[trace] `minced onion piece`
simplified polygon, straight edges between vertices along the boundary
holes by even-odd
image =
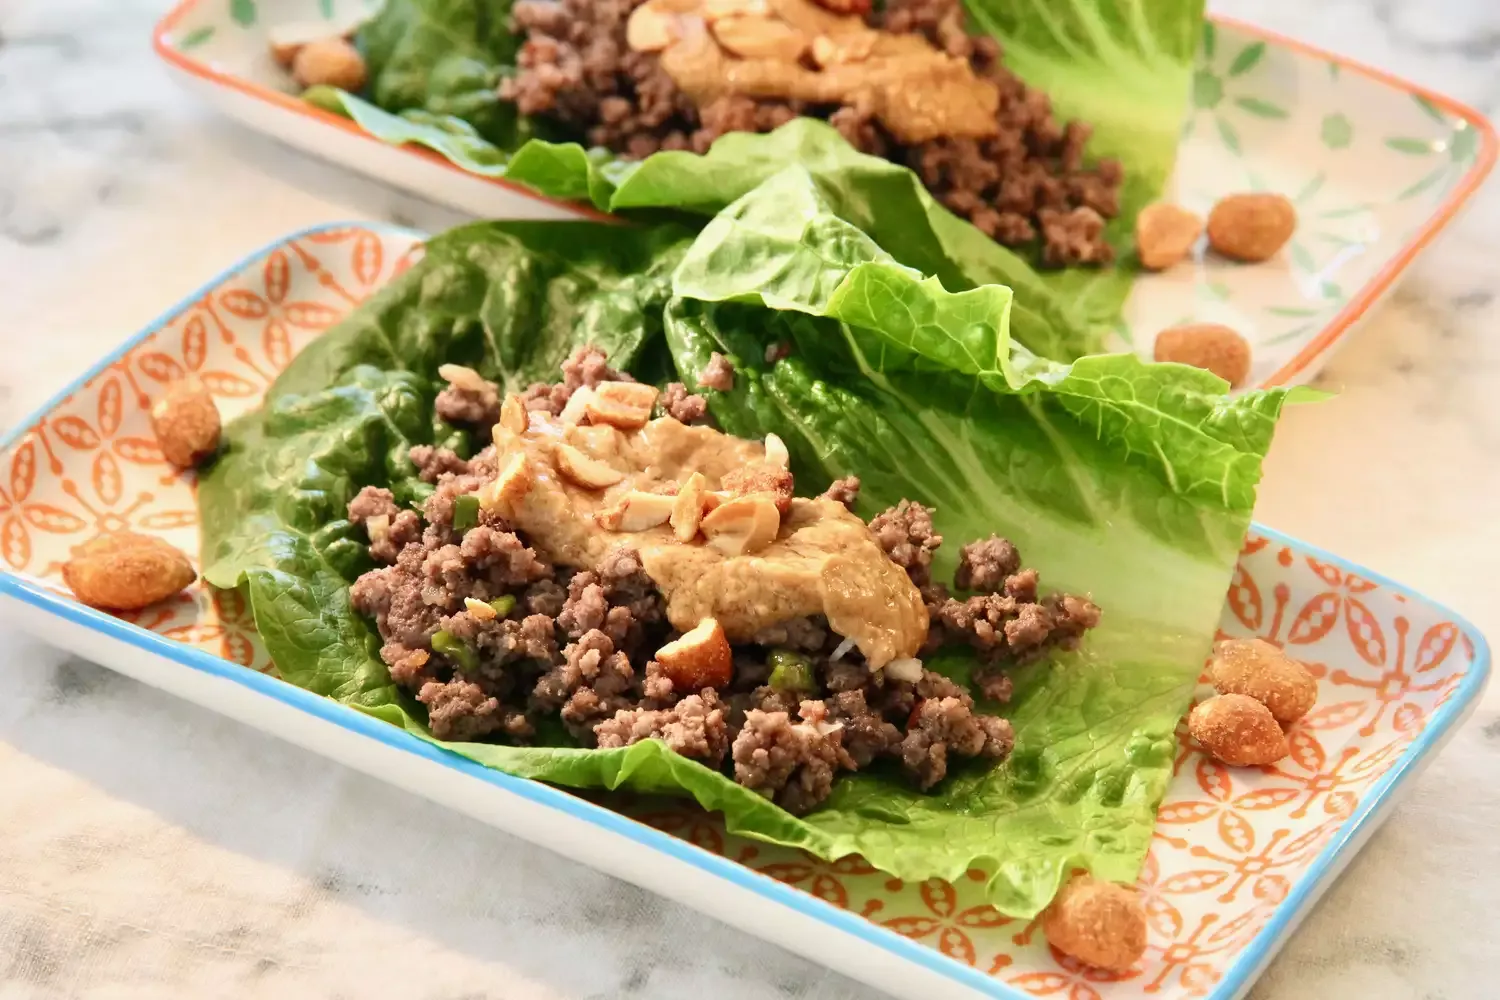
[[[916,658],[907,657],[895,659],[888,662],[884,668],[885,675],[892,680],[909,683],[915,683],[921,679],[924,669],[922,661]]]
[[[838,662],[854,647],[854,640],[851,638],[844,638],[838,645],[830,656],[828,660],[832,663]]]

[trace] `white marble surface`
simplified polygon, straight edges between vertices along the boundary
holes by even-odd
[[[0,821],[0,997],[316,996],[581,1000],[587,997],[861,997],[863,988],[676,906],[110,673],[0,632]],[[95,357],[251,248],[299,226],[339,218],[380,218],[440,229],[455,215],[296,155],[224,121],[174,89],[146,42],[161,0],[0,0],[0,429],[20,418]],[[1500,301],[1500,187],[1493,186],[1413,269],[1395,296],[1342,351],[1323,379],[1339,397],[1288,416],[1269,463],[1259,518],[1450,602],[1493,637],[1500,637],[1500,523],[1492,514],[1500,487]],[[1500,806],[1492,778],[1500,764],[1500,688],[1495,688],[1251,994],[1258,1000],[1492,997],[1488,944],[1500,919]],[[1496,114],[1500,103],[1500,8],[1488,0],[1228,0],[1216,8],[1388,68]],[[442,870],[430,870],[433,842],[450,845]]]

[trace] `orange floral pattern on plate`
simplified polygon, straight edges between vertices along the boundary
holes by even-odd
[[[1253,534],[1245,544],[1229,590],[1220,635],[1259,635],[1307,663],[1320,681],[1319,706],[1291,731],[1292,754],[1274,767],[1227,769],[1184,745],[1139,884],[1150,919],[1150,951],[1136,970],[1118,976],[1087,969],[1048,949],[1033,923],[1005,917],[983,903],[981,873],[956,883],[903,884],[854,857],[831,862],[731,836],[716,817],[678,802],[622,796],[588,796],[627,815],[901,934],[1028,994],[1071,1000],[1212,997],[1235,958],[1265,926],[1318,856],[1456,691],[1475,660],[1475,642],[1437,606],[1270,537]],[[168,467],[151,437],[148,408],[168,382],[191,372],[208,385],[227,420],[257,405],[267,385],[299,349],[418,257],[421,245],[408,233],[344,225],[293,237],[266,252],[192,302],[44,414],[0,457],[0,566],[65,595],[59,568],[76,548],[100,533],[127,528],[161,536],[191,554],[199,550],[194,476]],[[273,671],[240,594],[216,592],[200,583],[171,601],[125,617],[138,625],[254,670]]]

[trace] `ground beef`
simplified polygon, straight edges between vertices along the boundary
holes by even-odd
[[[659,404],[663,413],[686,424],[694,424],[703,422],[707,414],[707,402],[704,397],[689,393],[683,383],[673,382],[667,385],[660,397]]]
[[[500,668],[512,663],[527,660],[534,661],[545,668],[557,658],[553,619],[542,615],[530,615],[520,620],[505,618],[480,618],[466,610],[441,620],[440,627],[478,652],[480,664],[479,674],[488,678],[498,679]]]
[[[688,757],[702,759],[716,767],[730,745],[724,708],[712,688],[699,694],[688,695],[670,708],[656,710],[647,708],[623,710],[595,726],[597,745],[602,749],[623,747],[648,739],[660,739],[673,751]]]
[[[555,618],[561,613],[567,598],[567,589],[552,579],[542,579],[527,588],[520,602],[522,607],[529,613]]]
[[[536,382],[530,385],[521,395],[523,404],[528,411],[546,412],[555,417],[561,414],[573,391],[561,384]]]
[[[438,394],[435,403],[436,414],[449,423],[470,426],[482,433],[488,433],[499,420],[500,398],[498,386],[484,380],[481,388],[462,386],[451,383]]]
[[[354,525],[366,525],[370,541],[369,551],[372,558],[380,563],[393,563],[407,544],[417,541],[422,532],[421,520],[414,511],[398,509],[391,491],[367,485],[348,505],[348,518]],[[370,521],[375,518],[375,525],[381,525],[380,517],[385,519],[383,527],[370,526]]]
[[[892,561],[906,570],[913,582],[920,587],[930,581],[930,569],[933,553],[942,543],[942,536],[934,532],[932,520],[932,510],[921,505],[903,499],[897,505],[882,512],[870,521],[869,526]]]
[[[869,706],[863,690],[850,690],[834,694],[826,700],[829,720],[843,725],[842,744],[857,768],[868,767],[877,756],[888,754],[901,743],[903,735],[898,728]]]
[[[1095,209],[1085,204],[1068,210],[1051,208],[1041,209],[1038,214],[1043,236],[1043,262],[1049,266],[1064,267],[1095,263],[1107,263],[1113,260],[1113,249],[1104,237],[1106,219]]]
[[[927,698],[918,704],[898,749],[902,767],[922,790],[930,788],[947,774],[949,753],[965,757],[981,756],[998,759],[1008,755],[1014,743],[1014,734],[1008,721],[995,717],[975,714],[971,702],[959,697]]]
[[[529,704],[534,711],[549,713],[560,710],[563,721],[575,736],[592,739],[594,724],[632,706],[631,692],[636,678],[627,655],[617,650],[608,635],[598,630],[591,630],[563,650],[563,661],[541,677],[533,688]]]
[[[1006,592],[970,597],[963,601],[949,599],[939,607],[935,623],[941,626],[947,639],[963,640],[991,660],[1005,659],[1016,664],[1030,662],[1056,649],[1066,650],[1075,648],[1085,632],[1099,623],[1100,609],[1085,598],[1069,595],[1050,595],[1036,603],[1018,600]]]
[[[504,713],[497,699],[486,694],[477,684],[457,679],[446,683],[431,681],[424,684],[417,695],[418,699],[428,707],[430,728],[433,735],[439,739],[465,741],[479,739],[500,729]]]
[[[583,387],[594,387],[602,382],[617,381],[634,382],[633,377],[609,367],[607,355],[603,350],[591,345],[584,345],[574,349],[561,365],[564,386],[571,391]]]
[[[364,524],[369,518],[383,516],[390,518],[395,516],[399,511],[391,491],[387,489],[366,485],[347,505],[347,515],[349,520],[356,525]]]
[[[989,139],[939,139],[911,146],[895,141],[866,106],[809,106],[730,95],[697,107],[661,68],[657,55],[630,51],[624,35],[628,15],[642,0],[522,0],[512,8],[515,27],[526,34],[515,76],[501,83],[500,97],[515,102],[520,113],[548,117],[580,133],[588,142],[637,160],[663,149],[706,151],[716,138],[731,131],[766,132],[803,113],[824,117],[857,149],[911,166],[938,200],[995,240],[1013,246],[1038,243],[1042,261],[1054,267],[1108,262],[1114,255],[1103,234],[1103,220],[1118,215],[1123,172],[1117,161],[1105,160],[1087,169],[1082,160],[1092,128],[1082,122],[1059,123],[1045,94],[1027,87],[1002,65],[1000,46],[989,36],[972,36],[965,30],[962,0],[894,0],[864,14],[871,24],[893,33],[917,33],[998,85],[997,134]]]
[[[807,710],[802,723],[793,723],[787,712],[752,709],[746,713],[744,724],[733,741],[732,753],[736,782],[765,796],[795,815],[804,814],[823,801],[831,791],[833,779],[840,768],[852,768],[854,763],[842,746],[840,729],[824,733],[813,720],[822,721],[826,710],[821,702],[806,702]]]
[[[583,387],[593,387],[605,381],[635,381],[630,375],[609,367],[606,354],[602,350],[591,345],[584,345],[574,349],[562,363],[562,381],[558,383],[534,382],[520,394],[523,404],[528,410],[549,413],[554,416],[560,415],[575,391]]]
[[[771,647],[779,647],[804,652],[816,652],[822,650],[831,640],[826,618],[820,615],[794,618],[760,630],[750,640],[753,644]]]
[[[417,695],[418,700],[428,707],[430,729],[435,738],[454,741],[472,741],[498,734],[506,735],[515,740],[526,740],[535,735],[534,728],[523,712],[513,707],[501,704],[496,698],[488,695],[478,684],[456,678],[446,683],[431,681],[423,684]]]
[[[974,670],[970,680],[987,700],[1004,703],[1009,701],[1013,693],[1013,682],[1010,676],[999,669],[998,665],[990,665]]]
[[[854,476],[850,476],[837,479],[820,495],[820,499],[832,500],[842,504],[852,512],[858,503],[861,482],[859,478]]]
[[[678,700],[679,695],[671,678],[659,662],[649,659],[643,672],[642,685],[643,707],[662,708],[672,705]]]
[[[1007,540],[993,535],[988,539],[972,542],[961,547],[959,563],[955,576],[955,585],[964,590],[997,591],[1002,587],[1006,579],[1020,570],[1020,555],[1015,546]]]
[[[428,445],[419,445],[412,448],[409,453],[409,458],[417,467],[419,476],[424,482],[435,483],[445,474],[466,474],[470,472],[470,463],[448,448],[438,448]]]
[[[443,613],[441,609],[424,601],[422,566],[427,552],[420,543],[406,545],[394,565],[373,570],[360,576],[350,588],[351,602],[356,611],[376,619],[381,636],[392,648],[392,655],[401,656],[403,650],[417,650],[426,646]],[[383,652],[382,656],[388,664],[395,665]]]
[[[712,352],[709,361],[705,366],[698,378],[698,386],[729,393],[734,387],[734,368],[727,358],[717,352]]]

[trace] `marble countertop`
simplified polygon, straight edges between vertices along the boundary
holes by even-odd
[[[0,821],[0,876],[0,998],[206,996],[401,996],[580,1000],[590,997],[860,997],[868,990],[668,902],[92,665],[0,631],[6,681],[22,693],[0,700]],[[342,218],[374,218],[439,230],[460,216],[291,152],[230,123],[175,88],[146,44],[163,0],[10,0],[0,6],[0,335],[0,430],[20,418],[104,351],[251,248],[300,226]],[[1500,300],[1500,186],[1490,185],[1339,354],[1321,380],[1340,392],[1332,402],[1291,412],[1278,435],[1261,495],[1260,520],[1396,578],[1460,610],[1492,637],[1500,637],[1500,522],[1491,513],[1500,490]],[[1252,991],[1255,1000],[1457,998],[1491,995],[1487,937],[1500,918],[1500,797],[1491,790],[1500,760],[1500,689],[1497,685]],[[1483,0],[1220,0],[1213,7],[1383,67],[1500,115],[1500,8]]]

